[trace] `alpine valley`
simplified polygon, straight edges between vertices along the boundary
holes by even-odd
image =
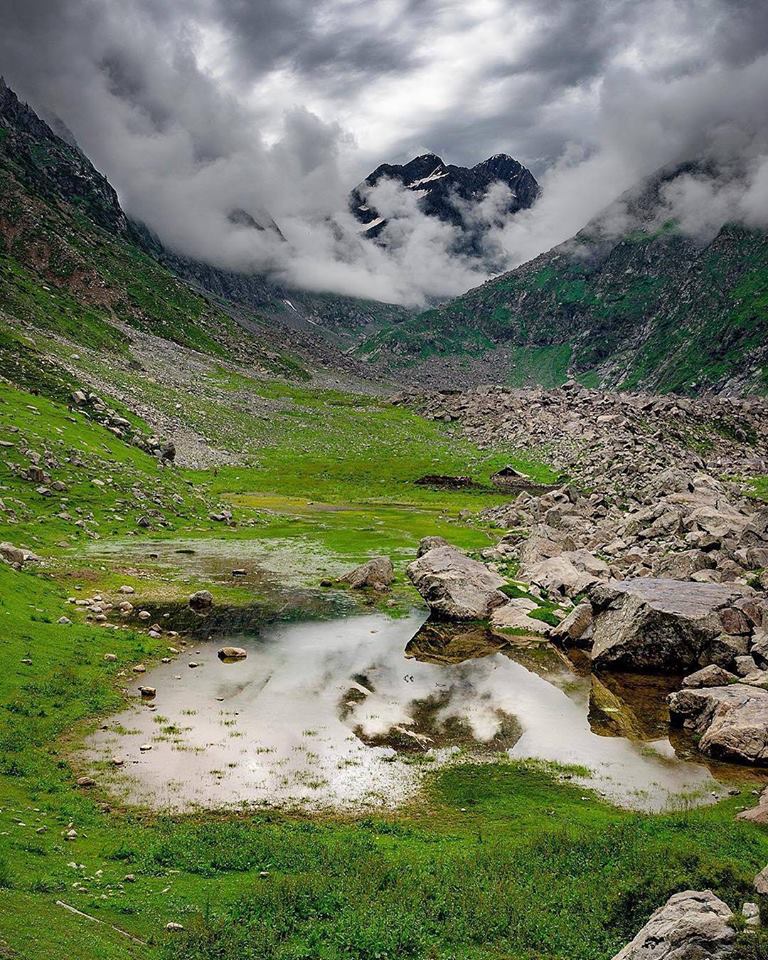
[[[768,252],[766,232],[739,220],[695,231],[669,211],[676,187],[740,181],[744,171],[697,159],[666,167],[620,196],[568,241],[504,273],[503,230],[528,223],[547,195],[527,166],[503,153],[464,168],[431,153],[374,169],[321,224],[344,272],[357,256],[407,269],[436,248],[468,275],[491,278],[446,302],[421,297],[418,307],[340,294],[341,283],[288,284],[279,269],[236,269],[191,256],[133,217],[60,120],[46,121],[0,80],[0,958],[51,960],[761,960],[768,956]],[[221,217],[249,243],[293,252],[295,223],[239,199]],[[272,14],[290,22],[291,5],[229,5],[263,33]],[[114,56],[99,65],[114,89],[144,92]],[[406,218],[433,247],[402,253]],[[283,34],[322,60],[322,43],[286,26]],[[153,149],[171,122],[157,106]],[[364,56],[386,65],[387,50],[372,44]],[[219,50],[216,32],[205,37],[208,58]]]

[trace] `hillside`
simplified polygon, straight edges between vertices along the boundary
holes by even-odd
[[[118,355],[126,353],[133,329],[217,356],[245,361],[266,374],[280,373],[306,380],[313,370],[359,383],[371,376],[341,351],[352,331],[377,330],[383,321],[403,317],[402,309],[333,295],[290,291],[271,284],[261,276],[234,274],[168,252],[143,226],[131,221],[121,209],[116,192],[79,149],[59,137],[3,82],[0,91],[0,312],[4,356],[16,351],[8,324],[66,338],[84,346],[108,348]]]
[[[682,171],[680,167],[661,174],[619,200],[619,205],[633,214],[634,229],[617,237],[606,235],[602,224],[611,218],[603,214],[566,243],[440,307],[404,321],[368,339],[357,354],[413,380],[439,386],[495,380],[512,385],[538,384],[551,386],[573,377],[588,385],[625,389],[639,388],[692,394],[709,390],[738,393],[765,392],[768,387],[768,238],[763,232],[728,223],[703,246],[679,232],[674,223],[657,224],[654,219],[660,189]]]

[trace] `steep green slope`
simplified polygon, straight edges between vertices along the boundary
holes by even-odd
[[[191,260],[168,251],[145,228],[126,218],[113,188],[80,150],[61,139],[3,83],[0,87],[0,317],[86,345],[125,353],[132,327],[203,352],[248,361],[265,373],[308,379],[308,367],[328,368],[359,377],[357,365],[338,350],[352,339],[406,315],[399,307],[344,297],[287,291],[258,275],[237,274]]]
[[[455,359],[474,360],[484,374],[483,358],[494,358],[495,370],[510,384],[538,383],[549,386],[573,376],[591,385],[687,392],[730,387],[742,392],[768,390],[768,238],[765,233],[732,224],[724,226],[713,240],[703,247],[679,233],[671,222],[660,228],[641,216],[637,230],[617,239],[605,238],[598,224],[588,226],[569,242],[435,310],[387,328],[358,348],[362,357],[408,371],[415,379],[428,375],[439,380],[442,366],[455,378]],[[653,183],[635,204],[646,210],[655,206],[646,193],[658,193],[660,180]]]

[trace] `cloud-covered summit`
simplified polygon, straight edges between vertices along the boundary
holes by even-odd
[[[674,213],[693,230],[695,207],[703,202],[719,210],[717,218],[740,216],[759,224],[768,220],[768,110],[768,5],[759,0],[452,0],[68,0],[0,0],[0,73],[46,117],[59,116],[116,188],[128,213],[147,222],[165,242],[193,256],[235,268],[273,271],[286,282],[409,303],[448,296],[486,278],[481,263],[450,255],[455,237],[418,216],[400,218],[405,235],[397,253],[365,243],[353,218],[345,216],[347,190],[382,161],[401,162],[428,151],[465,166],[496,153],[510,153],[532,169],[544,189],[539,203],[496,228],[509,267],[570,236],[628,186],[665,164],[705,156],[742,167],[740,178],[708,184],[706,197],[696,183],[667,195]],[[270,211],[288,240],[231,221],[231,210]]]

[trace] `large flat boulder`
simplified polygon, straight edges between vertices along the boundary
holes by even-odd
[[[439,546],[428,551],[408,566],[407,574],[430,608],[431,614],[438,619],[453,620],[487,619],[496,607],[506,603],[508,598],[498,589],[506,584],[504,579],[481,563],[470,558],[453,546]]]
[[[490,621],[493,628],[524,634],[531,634],[544,636],[549,633],[550,627],[545,622],[529,615],[536,609],[536,604],[525,598],[517,598],[497,607],[492,611]]]
[[[672,722],[700,734],[699,749],[709,756],[760,765],[768,765],[768,690],[736,682],[727,686],[687,689],[671,694],[668,700]]]
[[[612,960],[719,960],[731,954],[736,933],[729,924],[733,911],[711,891],[692,891],[688,890],[672,895],[665,905],[655,911],[633,940],[616,955]]]
[[[723,620],[727,621],[734,604],[751,592],[748,588],[732,584],[702,583],[659,578],[638,578],[622,581],[613,580],[595,586],[590,593],[594,618],[593,664],[597,667],[620,667],[632,670],[666,672],[689,671],[716,661],[723,667],[729,667],[736,651],[718,640],[725,632]]]

